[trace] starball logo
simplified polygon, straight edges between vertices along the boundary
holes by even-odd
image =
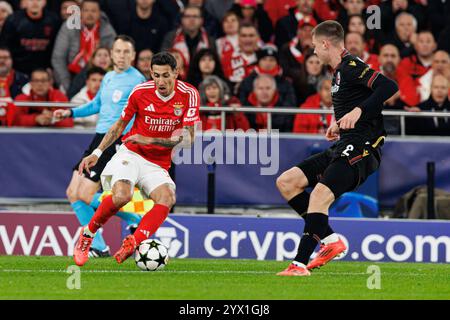
[[[155,236],[158,240],[162,242],[168,249],[169,255],[172,259],[173,257],[182,258],[188,257],[189,253],[189,230],[185,227],[179,223],[172,219],[168,217],[165,221],[163,225],[156,231]]]

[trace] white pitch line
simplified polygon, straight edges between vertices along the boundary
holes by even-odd
[[[204,274],[271,274],[275,276],[276,272],[268,271],[241,271],[219,270],[197,270],[199,271],[191,270],[161,270],[156,273],[169,273]],[[42,269],[38,270],[26,269],[0,269],[0,274],[1,272],[8,273],[67,273],[67,270],[57,269]],[[114,273],[145,274],[145,271],[135,270],[81,270],[82,273]],[[367,276],[367,273],[363,272],[335,272],[317,271],[312,273],[317,276],[338,275],[350,275],[352,276],[357,275],[361,275]],[[382,276],[385,275],[412,276],[422,276],[425,274],[417,273],[383,273],[382,271]]]
[[[264,271],[240,271],[220,270],[216,271],[212,270],[208,271],[209,270],[201,270],[197,271],[193,270],[164,270],[157,273],[165,272],[166,273],[209,273],[214,274],[212,273],[235,274],[271,274],[274,272]],[[21,273],[19,272],[28,273],[67,273],[67,270],[47,269],[38,270],[24,269],[4,269],[0,271],[0,272],[11,273]],[[142,274],[146,271],[135,270],[137,271],[131,270],[81,270],[81,272],[86,273],[137,273]]]

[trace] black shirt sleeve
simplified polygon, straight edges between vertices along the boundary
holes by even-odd
[[[353,83],[352,84],[366,87],[372,90],[372,94],[359,105],[363,113],[369,118],[377,116],[381,113],[384,102],[396,93],[398,89],[397,84],[383,75],[379,72],[372,69],[360,60],[349,60],[344,67],[343,77],[344,77],[346,81]]]
[[[361,103],[361,108],[363,112],[367,114],[367,116],[372,117],[379,115],[382,111],[384,102],[390,98],[398,91],[398,87],[396,83],[390,79],[379,73],[378,72],[378,76],[371,82],[371,87],[374,91],[366,100]]]

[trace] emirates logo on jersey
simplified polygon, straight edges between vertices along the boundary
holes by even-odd
[[[175,119],[154,118],[153,118],[149,116],[145,116],[145,123],[149,125],[148,129],[149,131],[166,132],[170,132],[174,130],[175,130],[176,126],[180,124],[181,123],[179,119],[173,120]]]

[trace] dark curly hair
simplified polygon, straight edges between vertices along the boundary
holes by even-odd
[[[164,66],[165,65],[169,65],[172,70],[175,70],[177,67],[177,62],[174,56],[170,53],[166,51],[163,51],[153,55],[151,62],[152,69],[154,65]]]

